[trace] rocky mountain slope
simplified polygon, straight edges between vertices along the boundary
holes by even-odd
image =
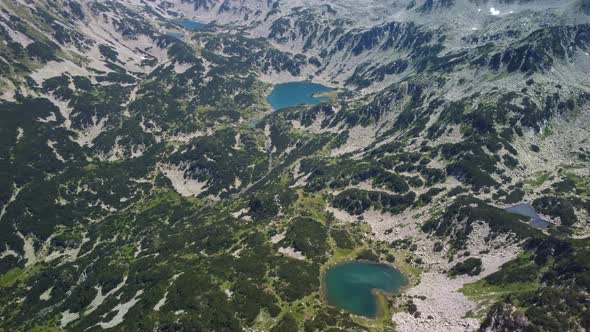
[[[590,2],[577,0],[420,0],[358,1],[148,0],[104,1],[50,0],[46,1],[6,0],[0,2],[0,241],[0,329],[13,331],[106,330],[218,331],[509,331],[582,330],[590,328],[588,240],[590,222]],[[356,316],[328,305],[322,297],[320,275],[331,265],[354,258],[392,263],[410,279],[403,292],[382,302],[377,319]],[[274,83],[311,79],[339,89],[329,103],[273,111],[266,100]],[[529,203],[550,225],[542,229],[529,224],[527,218],[504,209],[518,203]],[[210,23],[206,29],[192,30],[181,25],[181,18]]]

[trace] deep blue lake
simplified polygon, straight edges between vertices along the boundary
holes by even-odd
[[[507,208],[506,207],[506,211],[528,217],[532,218],[531,219],[528,224],[536,228],[542,229],[546,229],[551,223],[541,218],[530,204],[526,203],[520,203]]]
[[[324,288],[325,296],[329,304],[362,316],[373,318],[377,316],[377,298],[373,291],[378,290],[384,291],[388,293],[397,293],[407,282],[407,280],[400,271],[389,265],[369,262],[346,262],[335,266],[326,271],[324,275]]]
[[[176,21],[176,23],[184,28],[191,30],[198,30],[207,27],[207,24],[206,24],[188,19],[180,19]]]
[[[274,110],[277,110],[306,104],[309,105],[313,105],[328,101],[330,97],[314,97],[314,94],[331,91],[334,89],[320,84],[307,81],[303,81],[301,82],[289,82],[275,85],[271,93],[268,97],[267,100]]]

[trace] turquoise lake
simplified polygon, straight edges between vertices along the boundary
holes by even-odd
[[[177,24],[189,30],[198,30],[207,27],[207,24],[206,24],[188,19],[180,19],[176,21]]]
[[[306,104],[309,105],[313,105],[328,101],[330,97],[314,97],[314,94],[331,91],[334,89],[320,84],[307,81],[303,81],[301,82],[289,82],[275,85],[271,93],[268,97],[267,100],[274,110],[277,110]]]
[[[373,318],[377,316],[377,299],[373,292],[375,290],[380,290],[389,293],[397,293],[408,281],[401,272],[389,265],[376,263],[364,262],[346,262],[335,266],[326,271],[324,275],[324,289],[326,300],[330,304],[358,315]]]

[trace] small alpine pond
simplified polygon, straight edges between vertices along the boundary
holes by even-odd
[[[176,20],[176,23],[186,29],[191,30],[198,30],[203,29],[207,27],[207,24],[188,19],[178,19],[180,20]]]
[[[536,228],[541,229],[545,229],[553,223],[543,219],[538,215],[533,206],[528,203],[520,203],[506,208],[506,211],[512,213],[520,215],[531,218],[528,224]]]

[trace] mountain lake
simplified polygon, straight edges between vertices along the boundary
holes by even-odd
[[[288,82],[275,85],[267,100],[273,109],[277,110],[300,105],[313,105],[328,101],[331,98],[327,96],[317,96],[317,94],[333,91],[332,88],[320,84],[307,81],[301,81],[299,82]]]
[[[407,284],[407,280],[401,272],[390,265],[377,263],[358,261],[352,261],[339,264],[332,267],[325,272],[323,278],[323,294],[328,303],[339,308],[346,310],[352,313],[370,318],[375,318],[380,314],[375,291],[384,292],[386,295],[397,294],[401,288]]]
[[[188,19],[180,19],[175,21],[176,23],[186,29],[191,30],[198,30],[203,29],[207,27],[207,24],[195,21]]]
[[[531,220],[527,223],[532,226],[539,229],[546,229],[552,223],[543,219],[538,215],[533,206],[528,203],[520,203],[506,208],[506,211],[512,213],[531,218]]]

